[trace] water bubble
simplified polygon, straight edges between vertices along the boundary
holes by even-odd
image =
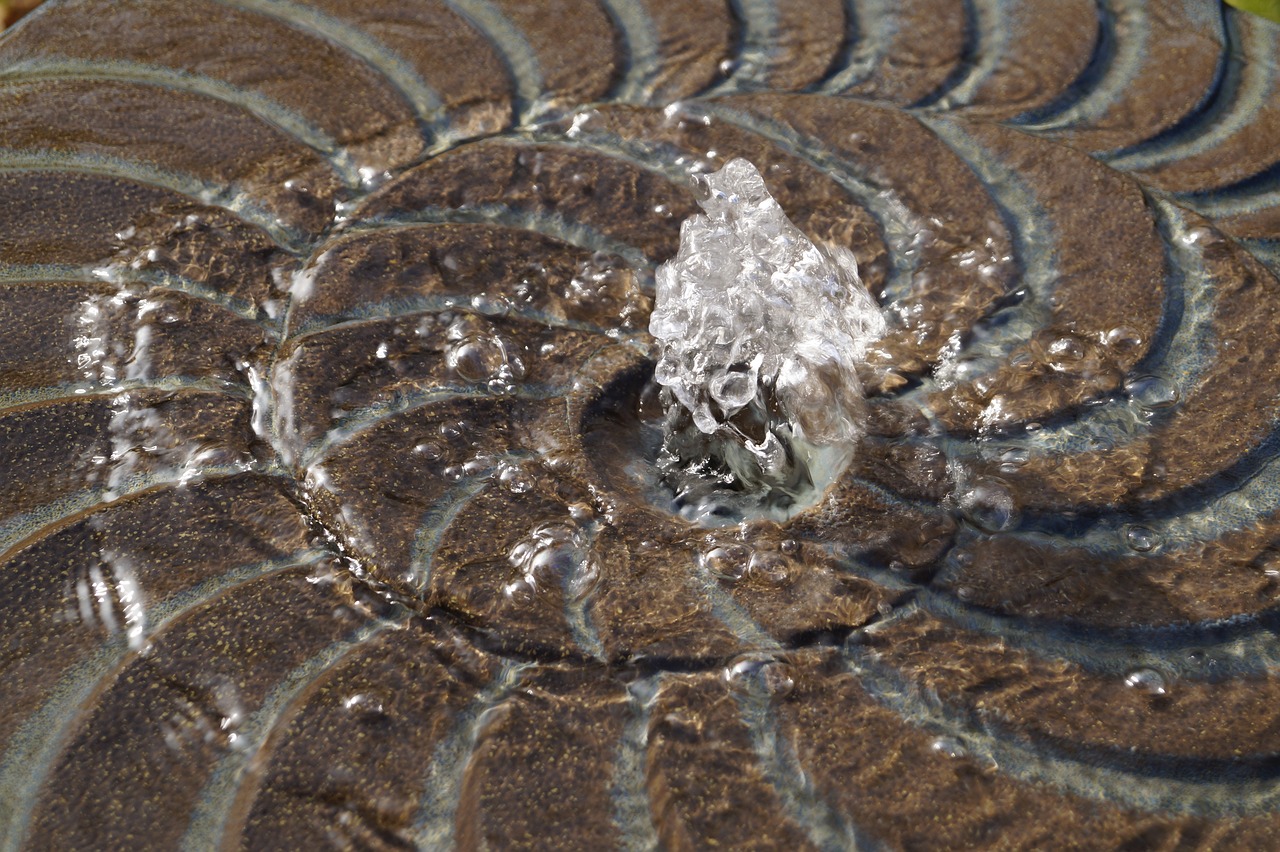
[[[500,343],[492,337],[469,336],[451,346],[446,354],[447,365],[466,382],[483,382],[493,378],[506,363],[505,351]]]
[[[515,603],[525,605],[532,603],[535,599],[535,590],[534,585],[523,578],[520,578],[506,584],[503,588],[503,592],[505,597]]]
[[[747,565],[747,571],[775,585],[782,585],[790,581],[789,560],[780,553],[766,550],[756,550],[751,553]]]
[[[967,750],[959,740],[953,737],[941,736],[934,739],[930,746],[932,751],[949,758],[960,758],[967,755]]]
[[[448,421],[440,424],[439,429],[442,436],[451,441],[457,441],[461,439],[468,433],[470,426],[466,421]]]
[[[1140,332],[1124,326],[1111,329],[1105,336],[1105,342],[1110,346],[1123,350],[1131,350],[1136,349],[1144,342]]]
[[[509,597],[514,597],[526,588],[535,592],[541,585],[551,582],[563,584],[571,597],[580,598],[590,590],[599,574],[599,565],[585,553],[586,541],[582,531],[576,524],[560,522],[546,522],[534,528],[510,549],[507,561],[520,572],[518,578],[503,589]]]
[[[718,577],[730,580],[737,580],[743,577],[748,569],[748,563],[752,554],[750,548],[740,544],[729,544],[722,546],[716,546],[701,555],[702,564],[709,572]]]
[[[1140,553],[1148,553],[1158,547],[1161,541],[1160,536],[1155,531],[1143,526],[1134,525],[1125,529],[1124,534],[1125,542],[1130,549]]]
[[[773,698],[784,698],[794,690],[795,684],[788,665],[784,662],[763,654],[751,654],[736,658],[724,672],[725,679],[736,688],[749,692],[754,692]]]
[[[343,708],[354,715],[357,719],[363,722],[376,722],[385,719],[387,715],[383,703],[374,696],[364,693],[356,693],[343,699]]]
[[[985,532],[994,533],[1007,531],[1015,527],[1020,519],[1020,514],[1013,496],[1004,484],[994,480],[985,480],[977,483],[964,490],[959,496],[957,502],[965,518],[972,524]]]
[[[1002,449],[998,456],[1000,473],[1013,474],[1029,461],[1031,453],[1024,447],[1012,447]]]
[[[511,312],[514,307],[510,299],[504,296],[495,296],[485,293],[481,293],[472,297],[471,302],[472,309],[479,313],[490,316],[502,316]]]
[[[1176,404],[1179,399],[1179,392],[1177,386],[1168,379],[1157,376],[1143,376],[1126,382],[1124,388],[1129,397],[1142,408],[1151,411],[1167,408]]]
[[[1144,691],[1154,695],[1165,695],[1168,691],[1165,679],[1158,671],[1150,668],[1142,668],[1133,671],[1126,675],[1124,682],[1126,686]]]
[[[526,493],[531,490],[534,484],[532,480],[520,467],[509,464],[504,464],[499,466],[498,479],[511,493],[516,494]]]
[[[464,476],[469,477],[476,477],[491,473],[495,463],[493,457],[483,454],[477,454],[476,456],[462,464],[461,469]]]
[[[1059,364],[1078,361],[1084,358],[1085,351],[1080,341],[1072,337],[1063,337],[1055,340],[1048,346],[1048,353],[1052,363]]]
[[[428,461],[436,461],[443,457],[444,451],[440,445],[433,442],[425,442],[416,445],[413,449],[413,453]]]

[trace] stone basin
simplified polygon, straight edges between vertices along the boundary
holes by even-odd
[[[51,0],[0,37],[0,619],[0,849],[342,848],[587,849],[1269,849],[1280,825],[1280,457],[1275,427],[1280,386],[1280,25],[1204,0],[787,0],[367,0]],[[849,249],[890,323],[863,370],[870,418],[854,462],[814,506],[788,519],[705,528],[672,514],[642,483],[655,351],[647,330],[656,267],[673,255],[695,202],[690,179],[738,156],[755,164],[790,219],[810,237]]]

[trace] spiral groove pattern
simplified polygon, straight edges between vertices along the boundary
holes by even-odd
[[[954,848],[1263,849],[1280,828],[1280,182],[1280,26],[1200,0],[568,0],[538,4],[512,0],[53,0],[0,38],[0,614],[0,848]],[[680,223],[696,209],[687,178],[737,157],[754,162],[790,218],[811,237],[849,247],[892,325],[865,372],[872,417],[858,460],[819,505],[785,522],[696,529],[654,504],[634,477],[636,416],[653,363],[647,328],[654,268],[676,252]]]

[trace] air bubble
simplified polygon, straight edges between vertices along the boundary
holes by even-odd
[[[1131,672],[1126,676],[1124,682],[1126,686],[1144,691],[1153,695],[1166,695],[1168,690],[1165,678],[1157,671],[1150,668],[1142,668]]]
[[[1141,346],[1143,339],[1139,332],[1129,327],[1117,327],[1107,332],[1105,342],[1110,346],[1123,350],[1133,350]]]
[[[1160,536],[1154,531],[1147,527],[1134,525],[1125,529],[1124,536],[1126,545],[1135,552],[1147,553],[1157,548],[1161,542]]]
[[[971,486],[960,495],[957,501],[963,515],[971,524],[988,533],[1004,532],[1016,527],[1020,519],[1020,512],[1011,493],[1003,484],[993,480],[988,480]]]
[[[741,579],[746,573],[751,553],[750,548],[740,544],[730,544],[722,546],[716,546],[701,555],[702,564],[712,574],[723,579],[734,580]]]
[[[501,344],[493,338],[477,336],[469,336],[450,347],[446,355],[447,365],[465,381],[474,383],[485,382],[496,376],[498,372],[506,363],[505,353]]]
[[[746,692],[753,692],[777,699],[787,697],[794,689],[795,683],[787,664],[770,656],[759,654],[751,654],[737,658],[724,671],[725,680],[736,688]]]
[[[967,756],[967,750],[959,740],[953,737],[942,736],[933,740],[930,747],[932,751],[946,757],[954,759]]]
[[[529,492],[533,487],[533,480],[518,466],[508,464],[499,465],[498,480],[506,487],[508,491],[514,494],[521,494]]]
[[[367,722],[379,721],[386,717],[386,713],[383,703],[375,697],[365,693],[356,693],[342,700],[344,709],[356,716],[360,721]]]
[[[413,449],[414,454],[419,456],[427,461],[436,461],[443,457],[444,451],[441,446],[433,442],[425,442],[416,445]]]
[[[789,562],[783,555],[775,551],[755,550],[751,555],[747,564],[747,571],[753,575],[761,578],[774,585],[783,585],[790,581]]]
[[[526,589],[534,592],[545,583],[562,583],[570,598],[582,598],[590,591],[599,575],[599,565],[585,553],[587,541],[582,529],[573,523],[549,522],[537,526],[511,548],[508,555],[509,562],[520,573],[515,581],[503,589],[510,598]]]
[[[1176,404],[1179,399],[1179,392],[1177,386],[1168,379],[1157,376],[1144,376],[1125,382],[1125,391],[1134,402],[1142,408],[1152,411],[1168,408]]]

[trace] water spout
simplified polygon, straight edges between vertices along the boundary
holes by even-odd
[[[885,319],[860,279],[853,253],[842,247],[815,245],[792,223],[769,193],[760,172],[748,161],[736,158],[718,172],[694,177],[703,212],[684,222],[678,255],[658,270],[650,331],[662,347],[655,378],[662,386],[666,410],[665,439],[658,465],[683,514],[701,523],[732,522],[745,515],[785,517],[814,501],[848,464],[865,429],[865,402],[857,370],[870,344],[885,333]]]

